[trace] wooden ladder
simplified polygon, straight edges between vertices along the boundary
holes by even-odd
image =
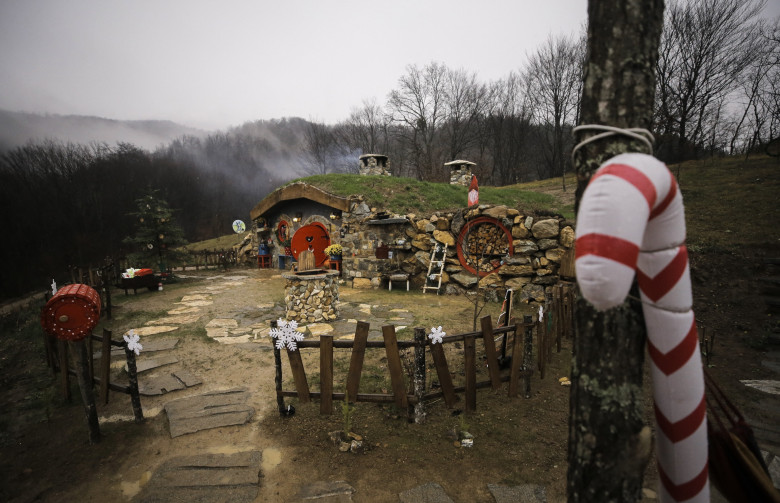
[[[436,290],[437,296],[441,285],[443,271],[446,258],[447,244],[442,245],[436,244],[432,251],[431,257],[426,277],[426,281],[423,287],[423,293],[426,293],[427,289]]]

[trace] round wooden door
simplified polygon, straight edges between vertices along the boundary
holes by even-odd
[[[292,238],[291,245],[293,256],[297,261],[300,253],[307,250],[314,252],[315,260],[316,265],[321,265],[328,258],[324,251],[330,244],[330,237],[324,225],[320,223],[316,222],[311,224],[303,226],[296,231]]]

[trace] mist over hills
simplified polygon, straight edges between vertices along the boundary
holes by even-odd
[[[205,132],[167,121],[118,121],[93,117],[37,115],[0,110],[0,203],[5,224],[4,239],[16,245],[0,249],[0,262],[16,265],[0,271],[0,282],[6,290],[0,297],[17,295],[43,284],[73,265],[84,266],[101,262],[107,257],[122,257],[134,251],[124,238],[135,233],[137,200],[150,194],[165,200],[175,212],[174,218],[190,242],[231,233],[231,224],[236,218],[248,221],[251,208],[264,197],[282,184],[305,173],[308,167],[304,148],[309,121],[298,118],[253,121],[223,131]],[[51,247],[41,247],[39,235],[22,226],[9,224],[23,220],[46,226],[47,244],[57,243],[57,253],[51,253]]]
[[[0,150],[8,150],[32,142],[37,143],[49,139],[84,144],[95,142],[113,145],[118,142],[127,142],[147,150],[153,150],[172,141],[178,137],[184,136],[205,137],[209,132],[165,120],[144,120],[126,121],[109,119],[98,117],[74,115],[38,114],[0,110]]]

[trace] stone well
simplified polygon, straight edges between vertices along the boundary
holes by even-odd
[[[310,323],[324,321],[333,321],[339,317],[338,303],[339,299],[338,271],[313,270],[300,273],[283,273],[282,276],[286,281],[285,299],[287,320],[294,320],[300,323]]]

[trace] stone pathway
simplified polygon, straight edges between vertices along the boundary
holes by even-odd
[[[143,351],[137,358],[137,370],[139,374],[139,392],[145,396],[159,395],[199,385],[203,381],[197,376],[181,369],[159,370],[163,367],[179,363],[178,359],[164,352],[175,348],[179,341],[178,337],[146,340],[142,339]],[[202,309],[213,304],[213,296],[230,288],[241,285],[249,276],[241,275],[226,276],[218,275],[206,278],[213,283],[202,289],[192,290],[177,303],[179,307],[169,310],[164,317],[148,321],[145,326],[132,329],[141,337],[177,331],[180,326],[196,322],[203,316]],[[247,342],[249,329],[244,329],[240,334],[238,329],[230,330],[238,325],[234,319],[222,320],[216,319],[211,321],[206,325],[207,333],[217,340],[226,339],[225,343]],[[116,362],[124,362],[124,349],[114,348],[111,354],[117,356]],[[243,338],[236,337],[243,334]]]
[[[198,503],[224,502],[241,503],[254,501],[259,492],[260,472],[262,453],[258,451],[248,451],[228,455],[208,454],[172,458],[164,462],[157,470],[138,496],[133,501],[140,503],[148,503],[182,501]]]
[[[214,391],[171,401],[165,404],[164,409],[167,413],[171,438],[198,431],[226,426],[246,424],[254,414],[255,409],[247,404],[249,393],[244,387],[224,390]]]
[[[258,450],[228,455],[209,454],[171,458],[163,463],[133,501],[148,503],[159,501],[236,502],[253,501],[258,495],[262,473],[262,455]],[[172,438],[206,429],[245,424],[254,416],[256,410],[247,404],[249,393],[244,387],[209,392],[169,401],[164,405]],[[382,326],[389,324],[395,325],[397,333],[414,326],[414,317],[408,310],[393,306],[340,302],[340,320],[326,323],[314,323],[300,326],[299,330],[309,338],[331,333],[338,339],[353,339],[358,321],[370,323],[369,340],[382,340]],[[207,336],[222,344],[234,344],[241,348],[270,350],[273,346],[268,320],[285,317],[284,307],[273,302],[248,307],[242,312],[231,313],[227,317],[210,319],[205,325]],[[200,377],[176,368],[178,360],[167,352],[178,346],[179,338],[160,338],[141,342],[145,346],[137,361],[140,392],[146,396],[163,394],[201,384]],[[212,284],[184,295],[176,308],[169,310],[164,317],[150,321],[134,331],[142,336],[177,331],[179,326],[200,321],[203,308],[214,304],[214,296],[231,287],[240,285],[248,276],[210,276]],[[355,489],[346,481],[316,481],[302,487],[292,502],[351,503]],[[489,484],[488,488],[497,503],[546,503],[545,488],[537,485],[507,486]],[[454,501],[439,484],[431,482],[399,493],[401,503],[450,503]]]

